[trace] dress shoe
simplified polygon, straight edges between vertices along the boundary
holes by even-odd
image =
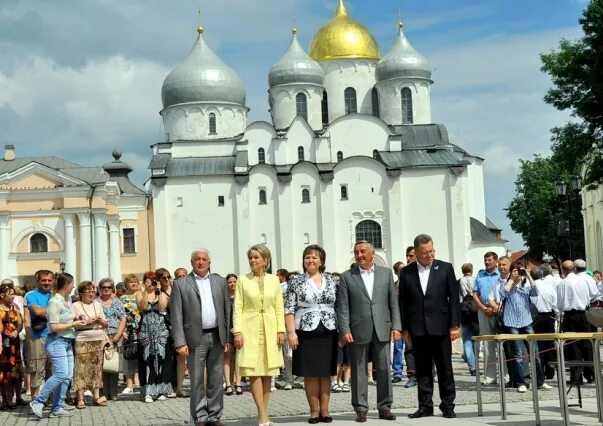
[[[334,419],[330,416],[319,416],[319,421],[322,423],[331,423],[333,420]]]
[[[446,418],[456,418],[456,412],[455,414],[454,410],[445,410],[447,411],[443,411],[443,417]]]
[[[366,422],[367,418],[367,413],[362,411],[360,411],[356,413],[356,417],[355,422]]]
[[[423,408],[419,408],[416,412],[409,414],[408,417],[412,419],[417,418],[432,416],[433,416],[433,409]]]
[[[386,410],[379,413],[379,419],[388,420],[395,420],[396,418],[397,417],[393,414],[392,414],[390,410]]]
[[[393,384],[402,382],[402,377],[398,376],[394,376],[396,377],[393,377],[392,382]]]
[[[320,421],[319,417],[311,417],[310,419],[309,417],[308,423],[311,424],[318,424]]]
[[[418,383],[415,377],[414,376],[410,376],[406,384],[403,386],[406,388],[411,388],[417,386]]]

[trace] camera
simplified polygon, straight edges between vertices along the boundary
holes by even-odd
[[[527,274],[526,270],[524,268],[520,268],[518,271],[519,275],[524,276],[528,275]]]
[[[158,290],[154,290],[156,291],[154,292],[156,296],[159,296],[160,294],[160,290],[156,289]]]

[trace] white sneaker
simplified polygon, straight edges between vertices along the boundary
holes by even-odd
[[[121,394],[124,395],[132,394],[133,393],[133,389],[131,388],[126,387],[122,392]]]
[[[520,385],[517,389],[518,392],[521,393],[526,393],[528,389],[527,388],[525,385]]]
[[[287,390],[292,390],[293,388],[292,384],[288,383],[284,386],[284,388],[282,389]]]
[[[174,392],[172,392],[166,395],[168,399],[169,398],[176,398],[177,396],[178,395]]]
[[[152,397],[149,395],[147,395],[144,400],[145,403],[152,403],[154,402]]]
[[[62,408],[63,410],[70,411],[75,409],[76,407],[74,405],[70,405],[66,403],[63,403]]]
[[[159,401],[163,401],[167,400],[166,396],[165,395],[161,395],[156,399]]]
[[[71,417],[72,415],[72,413],[61,408],[60,409],[55,411],[51,412],[50,417],[52,418],[67,417]]]
[[[552,390],[554,388],[546,383],[545,383],[541,385],[538,389],[546,391]]]
[[[494,383],[495,381],[495,380],[487,376],[483,376],[482,381],[481,379],[481,384],[484,385],[489,385]]]
[[[42,418],[44,405],[43,403],[37,402],[34,400],[29,404],[34,415],[35,414],[38,418]]]

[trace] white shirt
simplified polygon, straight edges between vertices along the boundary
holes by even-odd
[[[535,280],[535,284],[537,285],[539,291],[539,295],[530,297],[532,302],[540,313],[549,313],[554,311],[558,312],[557,301],[557,283],[554,277],[548,275],[543,279]]]
[[[217,328],[217,316],[212,294],[211,289],[210,276],[209,271],[205,277],[201,277],[194,273],[194,277],[198,288],[201,299],[202,311],[202,325],[203,329]]]
[[[592,298],[596,296],[596,293],[592,294],[593,289],[589,287],[586,281],[581,277],[572,272],[568,274],[559,286],[558,291],[558,302],[559,310],[562,312],[573,310],[584,311],[586,307],[590,302]]]
[[[589,295],[590,299],[589,302],[597,298],[597,297],[599,293],[599,287],[598,287],[595,279],[591,276],[585,272],[580,272],[576,274],[584,283],[585,283],[589,290]]]
[[[420,282],[423,292],[424,296],[426,293],[429,277],[432,264],[427,265],[426,267],[422,266],[418,261],[417,265]]]
[[[374,284],[374,267],[372,264],[369,270],[364,270],[363,268],[359,267],[360,273],[370,299],[372,300],[372,296]]]

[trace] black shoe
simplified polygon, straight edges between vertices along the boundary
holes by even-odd
[[[456,414],[452,408],[451,410],[449,410],[443,411],[443,417],[446,418],[456,418]]]
[[[392,383],[398,383],[402,382],[402,378],[400,376],[396,376],[392,379]]]
[[[470,375],[474,377],[476,376],[476,371],[477,370],[473,369],[471,370],[470,371]]]
[[[331,423],[333,420],[331,416],[319,416],[319,421],[322,423]]]
[[[379,413],[379,419],[388,420],[395,420],[396,418],[397,417],[393,414],[392,414],[390,410],[386,410]]]
[[[433,416],[433,409],[423,408],[419,408],[416,412],[409,414],[408,417],[412,419],[417,418],[432,416]]]
[[[320,420],[319,421],[319,417],[311,417],[310,419],[309,417],[308,423],[311,424],[318,424]]]

